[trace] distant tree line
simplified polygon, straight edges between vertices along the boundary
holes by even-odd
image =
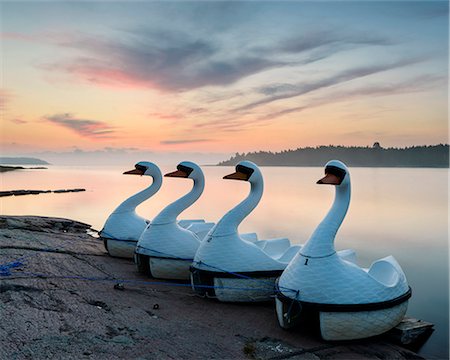
[[[394,147],[388,148],[383,148],[377,141],[372,147],[350,146],[333,146],[335,145],[300,148],[293,150],[286,150],[279,152],[262,151],[236,154],[228,160],[219,163],[218,166],[225,166],[234,165],[242,160],[249,160],[261,166],[322,166],[328,161],[334,159],[341,160],[349,166],[358,167],[428,167],[449,168],[449,145],[445,144],[399,148]]]

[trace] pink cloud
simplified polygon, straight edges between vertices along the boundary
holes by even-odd
[[[56,45],[72,49],[84,54],[63,62],[49,64],[45,67],[51,71],[57,70],[74,75],[81,80],[100,86],[105,86],[123,88],[151,88],[168,92],[186,91],[212,85],[226,85],[234,83],[242,78],[273,67],[287,65],[283,62],[263,58],[258,54],[246,51],[228,59],[219,59],[220,46],[207,37],[203,38],[192,37],[183,32],[167,32],[163,34],[143,28],[123,33],[113,39],[78,34],[55,41]]]
[[[83,119],[75,118],[72,114],[68,113],[64,113],[62,114],[57,114],[50,116],[46,116],[45,119],[49,122],[69,129],[75,132],[84,137],[95,139],[104,138],[112,138],[111,134],[115,132],[114,128],[110,126],[106,123],[101,121],[87,119]]]
[[[61,65],[57,66],[62,70],[73,75],[82,80],[92,84],[108,87],[143,88],[149,88],[149,80],[145,81],[133,76],[126,72],[99,62],[90,60],[79,60],[67,65]]]
[[[149,116],[151,118],[157,118],[163,120],[170,120],[174,121],[183,119],[186,116],[182,114],[176,114],[178,113],[173,114],[169,114],[157,112],[154,113],[150,113]]]
[[[15,119],[10,119],[10,121],[16,124],[20,125],[28,123],[28,121],[23,120],[19,118],[13,118]]]

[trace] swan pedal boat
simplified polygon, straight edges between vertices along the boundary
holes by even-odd
[[[277,283],[276,310],[278,320],[281,327],[287,329],[304,325],[302,320],[312,318],[319,321],[320,334],[324,340],[351,340],[369,337],[381,334],[396,326],[404,318],[411,293],[404,272],[394,257],[388,256],[376,261],[367,269],[359,267],[356,263],[356,255],[350,253],[347,258],[340,257],[335,251],[334,242],[335,236],[346,215],[349,206],[351,189],[349,169],[342,162],[334,160],[327,163],[325,167],[325,176],[316,183],[334,185],[336,191],[334,203],[327,215],[317,228],[308,241],[285,269]]]
[[[162,175],[158,166],[150,162],[142,161],[135,164],[135,169],[124,172],[124,174],[131,175],[151,176],[153,181],[148,187],[125,200],[109,215],[102,229],[99,233],[100,239],[103,240],[105,248],[110,256],[124,258],[133,259],[137,243],[142,233],[151,222],[136,213],[136,207],[158,192],[162,184]],[[207,232],[205,228],[205,221],[202,219],[194,219],[190,220],[181,220],[177,223],[181,226],[197,233],[198,236],[205,236]],[[206,225],[209,229],[210,225]]]
[[[225,214],[209,233],[198,249],[191,267],[191,282],[193,290],[203,296],[212,297],[224,302],[248,302],[267,301],[271,300],[274,294],[274,286],[275,282],[289,262],[302,246],[291,244],[288,238],[282,238],[263,240],[258,240],[256,236],[250,238],[238,233],[238,226],[258,204],[263,194],[263,177],[258,167],[250,161],[242,161],[236,165],[236,172],[223,178],[230,179],[248,181],[251,187],[249,195],[242,202]]]
[[[178,215],[193,204],[202,194],[205,182],[203,173],[200,167],[192,162],[184,161],[179,164],[176,171],[164,175],[165,177],[188,178],[193,180],[193,186],[191,191],[162,210],[145,229],[138,240],[135,252],[135,261],[139,272],[144,273],[155,278],[181,280],[189,280],[190,274],[189,269],[200,242],[215,224],[210,222],[186,222],[177,221]]]

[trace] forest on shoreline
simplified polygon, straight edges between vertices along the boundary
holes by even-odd
[[[294,150],[285,150],[278,152],[263,151],[244,153],[241,154],[237,153],[228,160],[220,162],[217,166],[235,166],[239,161],[248,160],[262,166],[322,166],[330,160],[334,159],[341,160],[349,166],[358,167],[418,167],[449,168],[449,145],[447,144],[416,146],[401,148],[383,148],[377,141],[372,147],[352,146],[337,146],[333,145],[312,147],[298,148]]]

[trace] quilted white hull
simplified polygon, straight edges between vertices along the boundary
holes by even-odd
[[[214,279],[215,295],[218,300],[224,302],[261,302],[273,300],[276,277],[270,277],[254,279],[219,278],[215,277]]]
[[[341,312],[327,312],[319,311],[320,332],[323,339],[328,341],[351,340],[360,339],[379,335],[391,329],[401,322],[407,310],[408,300],[402,303],[386,309],[363,311]],[[295,319],[290,318],[285,306],[283,311],[283,303],[276,297],[276,311],[278,320],[281,327],[287,329],[293,327],[296,323]]]
[[[149,261],[151,276],[155,278],[163,279],[186,280],[188,281],[190,278],[190,273],[189,268],[192,263],[191,261],[172,259],[165,258],[149,257]]]
[[[269,301],[273,299],[275,292],[275,282],[279,275],[278,273],[274,274],[260,274],[260,276],[253,274],[248,275],[249,278],[242,278],[226,276],[228,274],[217,272],[211,272],[191,267],[191,283],[193,291],[202,296],[213,298],[223,302],[260,302]]]
[[[108,239],[104,238],[105,246],[110,256],[115,257],[126,258],[131,259],[133,258],[137,241],[127,241]]]
[[[322,338],[326,340],[349,340],[365,338],[381,334],[391,329],[401,322],[407,310],[408,300],[403,303],[387,309],[370,311],[350,312],[320,312],[320,328]]]

